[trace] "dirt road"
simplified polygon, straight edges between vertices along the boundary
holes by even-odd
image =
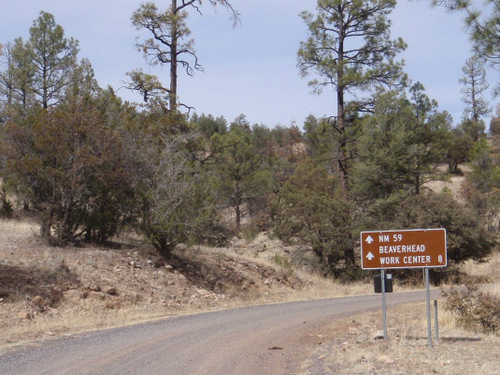
[[[109,375],[151,375],[155,374],[182,375],[192,374],[255,375],[272,375],[295,374],[298,366],[305,356],[308,345],[316,344],[323,328],[333,320],[366,311],[381,309],[381,295],[373,295],[252,307],[172,318],[150,323],[95,332],[37,343],[24,348],[13,350],[0,356],[0,375],[64,375],[104,374]],[[387,294],[388,306],[425,300],[424,292]],[[437,297],[440,291],[433,291],[433,297]]]

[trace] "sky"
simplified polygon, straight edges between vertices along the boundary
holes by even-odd
[[[222,116],[230,122],[243,113],[251,124],[262,124],[269,127],[297,125],[301,127],[309,114],[318,117],[336,115],[335,94],[327,89],[319,96],[311,93],[307,78],[301,78],[297,66],[297,53],[301,41],[307,40],[307,28],[299,14],[303,9],[315,13],[316,0],[233,0],[232,4],[241,14],[239,26],[233,27],[226,9],[204,5],[202,16],[194,12],[188,20],[199,61],[205,70],[190,77],[179,71],[179,95],[181,101],[195,108],[195,112]],[[112,86],[124,100],[140,102],[140,96],[125,89],[126,73],[138,68],[155,75],[168,87],[168,68],[150,67],[134,46],[137,37],[143,35],[131,23],[131,14],[142,4],[141,0],[93,0],[79,1],[57,0],[0,0],[0,43],[4,44],[20,37],[26,40],[29,36],[29,29],[42,10],[53,14],[57,23],[64,28],[65,36],[79,40],[79,58],[89,58],[101,87]],[[402,37],[409,46],[400,56],[406,62],[405,70],[413,82],[422,82],[429,97],[438,101],[440,110],[446,110],[452,115],[455,124],[460,121],[464,107],[459,82],[466,59],[471,56],[471,46],[460,14],[451,14],[442,9],[429,7],[430,0],[401,0],[390,16],[392,23],[392,38]],[[488,69],[488,81],[492,89],[498,80],[498,72]],[[493,108],[498,102],[488,90],[486,98]],[[156,0],[157,6],[168,4],[167,0]]]

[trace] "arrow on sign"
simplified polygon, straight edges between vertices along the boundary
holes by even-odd
[[[369,235],[366,239],[365,241],[369,244],[370,244],[374,241],[373,238]]]
[[[374,255],[370,252],[369,252],[366,257],[367,259],[371,261],[374,257]]]

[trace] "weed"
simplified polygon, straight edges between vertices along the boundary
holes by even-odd
[[[260,231],[257,225],[254,221],[251,221],[250,223],[242,227],[242,235],[244,239],[248,242],[250,242],[256,238]]]
[[[451,189],[447,186],[444,186],[442,190],[442,193],[447,194],[452,194],[452,193]]]
[[[221,267],[224,262],[226,261],[227,257],[225,253],[221,251],[218,251],[214,256],[216,262],[219,267]]]
[[[449,291],[443,290],[441,294],[446,298],[445,309],[453,313],[457,316],[457,324],[466,329],[477,332],[500,334],[500,298],[490,293],[480,291],[478,285],[471,281],[465,285],[465,288],[451,288]]]
[[[281,254],[276,253],[273,258],[275,264],[279,266],[280,270],[280,275],[286,280],[293,275],[294,271],[293,269],[293,265],[290,259],[286,257],[279,255]]]

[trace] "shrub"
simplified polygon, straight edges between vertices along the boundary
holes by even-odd
[[[252,220],[251,222],[241,228],[242,235],[245,240],[249,242],[253,241],[257,236],[259,233],[259,228],[257,224],[257,223]]]
[[[0,210],[0,217],[7,218],[11,218],[13,215],[13,208],[11,203],[5,198],[4,197],[1,201]]]
[[[352,229],[352,205],[340,193],[336,178],[330,175],[327,170],[310,159],[304,159],[297,167],[293,174],[284,185],[279,193],[274,199],[272,208],[273,216],[273,233],[287,245],[305,245],[313,251],[321,262],[321,272],[326,275],[344,276],[349,267],[355,267]]]
[[[279,266],[280,271],[280,275],[283,279],[288,280],[288,278],[292,276],[294,272],[293,267],[293,265],[290,259],[279,254],[275,254],[273,258],[275,264]]]
[[[460,204],[449,194],[439,194],[431,192],[427,192],[416,195],[402,193],[392,195],[385,199],[375,201],[367,210],[363,223],[365,228],[387,229],[396,227],[403,229],[430,228],[445,228],[447,236],[447,253],[450,266],[455,266],[469,259],[480,261],[484,260],[495,248],[496,242],[494,235],[486,230],[484,221],[472,210]]]
[[[468,282],[464,288],[451,288],[449,291],[443,290],[441,294],[446,298],[445,309],[457,315],[457,321],[460,326],[468,330],[478,332],[500,334],[500,298],[487,292],[480,291],[478,285],[473,282]]]
[[[129,171],[129,155],[124,148],[122,138],[116,130],[109,126],[106,115],[97,109],[98,99],[79,99],[75,97],[64,104],[45,111],[40,111],[24,119],[10,119],[0,130],[0,158],[7,160],[2,170],[3,178],[11,184],[12,193],[16,193],[28,203],[37,215],[41,225],[40,235],[51,242],[63,244],[74,243],[84,240],[104,243],[113,236],[135,210],[135,199],[131,177],[134,171]],[[57,235],[56,240],[52,241],[54,230]]]
[[[211,176],[192,164],[188,154],[184,152],[184,144],[188,141],[190,136],[178,135],[180,136],[164,137],[161,147],[154,147],[150,144],[146,144],[142,150],[141,160],[142,170],[141,178],[137,182],[137,190],[142,202],[141,218],[138,222],[138,228],[165,259],[169,259],[176,246],[182,243],[187,244],[199,244],[203,243],[215,245],[226,242],[227,235],[224,227],[219,225],[219,216],[214,200],[214,196],[210,194]]]

